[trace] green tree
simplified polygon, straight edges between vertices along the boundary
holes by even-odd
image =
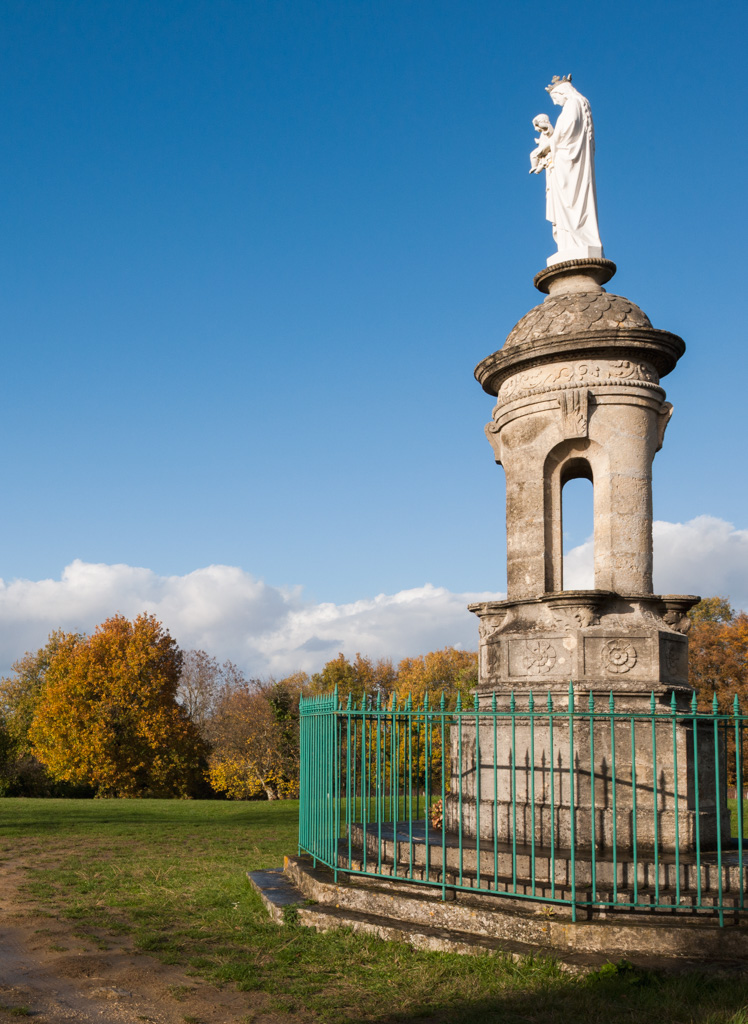
[[[233,799],[252,799],[263,795],[271,800],[297,796],[299,781],[299,700],[303,676],[293,676],[279,682],[254,680],[226,689],[218,700],[211,726],[210,780],[214,789]]]
[[[75,795],[90,795],[85,789],[81,790],[53,779],[44,766],[35,755],[29,735],[29,731],[36,707],[42,694],[49,665],[65,635],[60,630],[51,634],[46,645],[35,652],[28,652],[11,666],[13,675],[0,679],[0,721],[2,728],[0,763],[0,784],[7,795],[40,796]]]
[[[359,703],[364,695],[380,695],[383,701],[387,701],[395,686],[397,677],[391,661],[387,659],[373,660],[358,653],[351,664],[342,652],[336,658],[326,663],[322,670],[311,677],[309,688],[310,694],[330,693],[337,686],[340,699],[346,702],[349,692],[355,702]]]
[[[728,623],[734,621],[735,613],[728,598],[714,596],[700,600],[689,612],[689,616],[694,623],[710,622],[715,623]]]

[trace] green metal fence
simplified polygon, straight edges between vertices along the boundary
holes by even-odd
[[[392,700],[386,707],[379,696],[341,705],[337,694],[302,699],[300,711],[300,803],[299,848],[334,872],[436,886],[444,898],[463,892],[570,906],[573,920],[579,911],[716,914],[721,924],[744,911],[744,717],[736,698],[729,711],[718,709],[716,698],[708,712],[673,692],[665,706],[653,697],[643,707],[623,698],[578,697],[570,685],[568,695],[486,697],[449,708],[443,694],[437,703]]]

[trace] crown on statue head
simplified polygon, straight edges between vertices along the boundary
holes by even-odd
[[[571,84],[572,79],[572,75],[571,74],[561,77],[555,75],[553,76],[551,84],[546,87],[546,91],[550,93],[553,89],[562,84],[567,83]]]

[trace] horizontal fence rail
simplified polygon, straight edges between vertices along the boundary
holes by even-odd
[[[302,699],[300,711],[300,798],[299,849],[334,872],[421,884],[448,893],[465,892],[569,906],[574,920],[579,909],[627,912],[650,911],[718,915],[720,923],[744,910],[744,725],[737,697],[729,711],[698,709],[696,700],[659,704],[654,697],[638,706],[621,698],[578,697],[570,685],[568,694],[550,693],[544,698],[489,695],[449,707],[443,693],[438,702],[393,699],[386,707],[379,696],[341,705],[337,693]]]

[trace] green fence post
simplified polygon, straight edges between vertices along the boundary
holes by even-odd
[[[446,778],[445,745],[446,725],[445,721],[446,711],[446,697],[442,689],[440,700],[441,744],[441,804],[442,808],[441,819],[441,861],[442,883],[442,899],[446,901],[446,877],[447,873],[446,856]],[[461,804],[459,810],[461,822]]]
[[[550,825],[551,853],[550,871],[551,891],[551,897],[555,900],[556,852],[556,819],[555,796],[554,734],[554,720],[555,714],[551,691],[549,689],[547,699],[547,705],[549,721],[549,748],[550,770],[550,800],[551,804]]]
[[[430,836],[429,832],[430,824],[430,763],[429,728],[429,698],[426,691],[422,706],[423,710],[424,732],[424,794],[425,810],[424,814],[425,820],[425,863],[426,879],[430,881]]]
[[[333,862],[333,870],[334,882],[337,883],[338,875],[338,844],[340,824],[340,755],[338,737],[339,707],[338,688],[336,684],[334,690],[332,714],[330,714],[333,775],[332,782],[332,809],[330,829],[330,856]]]
[[[479,696],[476,690],[474,697],[475,725],[475,764],[476,782],[475,786],[476,818],[476,886],[481,889],[480,876],[480,849],[481,837],[480,819],[481,811],[480,807],[481,801],[481,768],[480,745],[480,717]]]
[[[691,708],[693,716],[693,761],[694,783],[695,815],[695,837],[697,868],[697,906],[701,907],[702,899],[701,856],[700,833],[700,800],[699,789],[698,732],[697,696],[694,691],[691,703]]]
[[[675,854],[676,890],[676,906],[680,905],[680,847],[679,824],[679,779],[676,719],[677,707],[675,692],[673,690],[670,704],[671,708],[673,751],[674,795]]]
[[[738,829],[738,856],[740,885],[739,904],[740,909],[744,909],[744,879],[743,856],[743,794],[741,745],[742,741],[740,717],[739,702],[737,692],[734,697],[733,708],[735,740],[736,778],[737,815]]]
[[[659,822],[657,800],[658,791],[657,772],[656,720],[656,703],[654,694],[651,690],[650,705],[651,727],[652,761],[653,776],[652,781],[653,806],[654,850],[655,894],[655,903],[659,906]]]
[[[462,745],[462,709],[461,696],[458,690],[455,706],[455,713],[458,732],[458,751],[457,760],[458,782],[458,806],[459,810],[458,825],[459,869],[459,879],[458,883],[461,887],[463,883],[463,772]]]
[[[713,718],[715,781],[716,831],[717,843],[719,911],[719,919],[720,927],[724,926],[722,855],[721,805],[720,776],[720,757],[718,727],[718,716],[719,712],[717,696],[715,691],[713,698],[712,709]]]
[[[494,848],[494,890],[498,891],[498,833],[499,829],[498,806],[499,801],[498,780],[498,754],[497,749],[498,745],[497,728],[497,703],[496,692],[492,691],[491,710],[493,722],[493,767],[494,789],[494,812],[493,816]]]
[[[570,816],[570,835],[571,849],[570,853],[571,867],[571,885],[572,921],[576,922],[577,911],[576,902],[576,883],[575,812],[574,757],[574,715],[575,711],[573,681],[570,679],[568,694],[569,738],[569,794]]]
[[[630,718],[631,752],[631,776],[632,798],[632,825],[631,829],[633,853],[633,872],[634,906],[638,905],[638,860],[637,837],[637,786],[636,763],[636,744],[635,740],[636,722],[636,717],[632,714]]]
[[[531,885],[533,897],[536,893],[536,847],[535,792],[535,722],[534,699],[532,690],[529,691],[528,704],[530,731],[530,762],[531,812],[530,816],[531,828]]]
[[[588,703],[589,717],[590,751],[590,794],[591,816],[591,899],[594,904],[597,894],[596,871],[596,806],[595,781],[594,713],[595,709],[593,694],[590,690]]]
[[[407,759],[408,767],[408,820],[409,842],[410,849],[409,856],[409,877],[413,878],[413,863],[414,859],[413,850],[413,801],[412,797],[413,779],[412,746],[412,696],[409,692],[405,704],[406,721],[407,725],[408,751]]]
[[[613,878],[613,899],[617,904],[618,898],[617,846],[617,789],[616,756],[615,704],[613,692],[611,689],[608,704],[609,710],[611,753],[611,772],[612,782],[611,787],[612,819]]]
[[[517,886],[517,852],[516,819],[517,802],[516,797],[516,703],[513,689],[510,694],[511,738],[511,791],[512,813],[512,868],[513,890],[516,894]]]

